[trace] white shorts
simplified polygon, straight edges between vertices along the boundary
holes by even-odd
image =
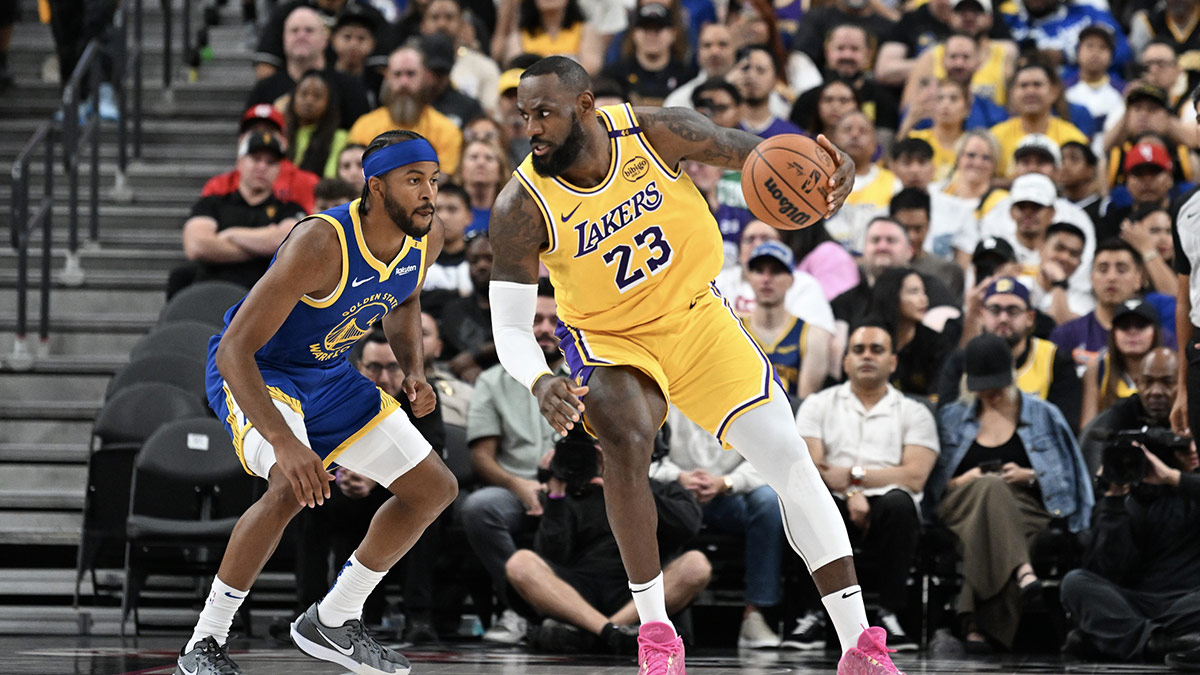
[[[398,408],[385,416],[372,428],[336,456],[336,463],[369,478],[386,487],[420,463],[431,451],[430,444],[413,425],[404,411]],[[242,458],[247,469],[257,476],[267,478],[276,460],[274,449],[255,427],[251,427],[245,436],[242,446]],[[271,399],[294,434],[306,446],[310,445],[303,417],[284,402]],[[242,413],[239,409],[234,411],[241,419]]]

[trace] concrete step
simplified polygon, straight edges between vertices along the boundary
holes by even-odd
[[[23,509],[53,509],[58,510],[83,509],[87,470],[86,465],[71,465],[44,463],[31,464],[19,464],[7,466],[0,473],[0,508]]]
[[[82,333],[128,333],[140,336],[152,329],[156,325],[158,314],[115,313],[104,315],[89,314],[51,315],[51,333],[69,332]],[[0,312],[0,331],[15,332],[16,317],[14,312]],[[31,316],[30,332],[34,332],[36,327]],[[36,315],[36,310],[30,314]]]
[[[0,399],[0,420],[45,421],[92,421],[101,405],[101,401],[97,398],[89,400],[70,400]]]
[[[157,227],[143,229],[124,227],[106,227],[101,223],[99,244],[100,248],[110,248],[179,250],[181,246],[181,226],[184,221],[165,221]],[[53,246],[63,248],[67,247],[69,239],[68,233],[57,228],[52,234]]]
[[[235,149],[240,113],[236,110],[231,114],[225,109],[225,116],[220,120],[204,119],[193,119],[186,115],[187,111],[179,111],[180,114],[167,117],[156,116],[143,120],[143,146],[169,147],[174,149],[175,158],[186,157],[190,146],[208,146],[225,144]],[[20,134],[11,138],[29,138],[47,118],[7,118],[0,127],[7,134]],[[102,144],[110,138],[115,140],[115,126],[110,137],[107,122],[103,127]]]
[[[39,361],[46,360],[82,358],[92,354],[107,355],[127,355],[145,332],[104,333],[80,331],[72,332],[57,330],[50,335],[45,348],[48,357]],[[11,353],[13,345],[13,335],[0,333],[0,356],[5,357]],[[36,326],[32,326],[30,341],[36,343]],[[30,350],[34,349],[36,345],[30,344]]]
[[[84,288],[59,288],[51,291],[50,304],[52,317],[62,314],[78,314],[82,315],[105,314],[120,312],[132,313],[157,314],[165,303],[165,295],[160,291],[127,291],[115,293],[109,291]],[[0,293],[0,313],[16,312],[16,293]],[[29,293],[28,298],[31,307],[39,307],[41,293],[35,290]]]
[[[86,446],[90,441],[92,425],[92,421],[53,421],[16,419],[14,420],[5,420],[0,431],[0,442],[23,444],[28,446],[75,445],[82,444]]]
[[[167,250],[121,248],[91,248],[87,246],[81,246],[82,266],[85,272],[90,269],[105,270],[116,270],[131,269],[168,271],[186,260],[181,248],[175,251]],[[10,249],[0,249],[0,266],[16,266],[16,253]],[[66,251],[62,248],[52,248],[52,268],[59,269],[63,266]],[[30,261],[40,260],[41,250],[40,246],[32,246],[29,251]],[[87,235],[82,233],[84,229],[81,224],[81,238]]]
[[[206,164],[211,163],[221,165],[220,172],[231,170],[236,158],[236,127],[231,127],[227,142],[224,146],[220,142],[191,146],[186,150],[189,161]],[[172,145],[143,145],[141,160],[129,157],[131,174],[138,166],[147,166],[153,168],[168,164],[178,164],[180,149]],[[0,140],[0,157],[14,159],[25,146],[25,139],[4,135]],[[102,138],[100,150],[101,161],[116,163],[118,156],[118,150],[115,140],[115,136],[106,134]]]
[[[133,163],[127,167],[126,176],[131,189],[135,190],[134,199],[142,189],[171,189],[192,191],[198,197],[205,182],[212,176],[229,170],[230,164],[224,161],[189,162]],[[105,190],[113,186],[119,167],[117,162],[100,160],[99,164],[101,199],[106,199]],[[81,188],[88,189],[91,173],[91,157],[89,149],[79,167],[79,179]],[[31,186],[43,186],[45,164],[38,161],[30,166]],[[54,168],[56,188],[66,190],[67,175],[62,163],[56,162]],[[80,196],[87,196],[86,190]]]
[[[109,358],[109,367],[105,371],[86,374],[72,373],[49,373],[42,368],[32,373],[16,373],[6,372],[0,379],[0,401],[10,401],[23,399],[60,401],[64,403],[78,401],[100,401],[104,398],[105,390],[112,376],[129,359],[115,356]],[[39,368],[45,364],[39,363]],[[52,362],[50,358],[45,362]]]
[[[128,290],[165,292],[166,274],[160,271],[114,270],[87,270],[86,288],[111,291],[124,291]],[[0,273],[0,288],[10,292],[15,289],[17,274],[16,269],[2,269]],[[52,274],[52,288],[73,288],[62,283],[60,271],[56,270]],[[31,278],[31,284],[36,285],[38,281],[35,273]]]
[[[51,545],[59,545],[74,546],[78,544],[81,530],[82,516],[80,512],[16,511],[0,511],[0,544]]]
[[[40,443],[0,442],[0,464],[21,463],[44,463],[87,464],[89,453],[89,447],[87,443]]]

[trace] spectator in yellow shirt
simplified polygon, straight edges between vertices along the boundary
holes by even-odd
[[[390,54],[381,93],[381,106],[359,118],[350,128],[348,142],[366,145],[383,132],[399,129],[414,131],[425,137],[435,149],[439,157],[442,174],[449,176],[457,169],[462,149],[462,133],[452,121],[431,106],[431,78],[425,66],[424,56],[416,46],[406,45],[396,49]]]
[[[1070,140],[1087,144],[1090,140],[1070,122],[1053,115],[1053,106],[1060,97],[1062,86],[1054,69],[1042,63],[1030,61],[1019,66],[1013,78],[1009,101],[1015,114],[1012,118],[991,128],[992,133],[1000,144],[999,171],[1001,175],[1012,176],[1014,172],[1013,155],[1021,140],[1029,134],[1042,134],[1050,138],[1054,145],[1059,147]]]

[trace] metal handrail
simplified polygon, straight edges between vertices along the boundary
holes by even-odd
[[[68,186],[68,241],[66,263],[59,277],[64,285],[80,285],[85,281],[79,254],[79,169],[86,160],[90,169],[88,203],[88,239],[94,246],[99,240],[99,149],[101,128],[99,119],[100,41],[90,41],[63,89],[62,101],[55,116],[62,120],[61,125],[48,120],[41,125],[12,164],[11,241],[18,258],[16,337],[8,365],[14,370],[29,370],[47,352],[52,248],[51,236],[56,148],[61,148],[62,163]],[[143,147],[144,40],[143,25],[143,0],[121,0],[112,20],[117,31],[115,68],[113,86],[119,112],[117,173],[109,196],[122,202],[134,198],[126,179],[130,159],[141,159]],[[40,309],[37,350],[31,350],[28,340],[29,249],[34,233],[40,227],[43,233],[40,260]],[[171,105],[171,88],[173,81],[172,0],[162,0],[166,34],[163,61],[166,105]],[[34,213],[30,213],[29,197],[32,160],[40,146],[44,152],[44,191]],[[82,84],[89,84],[88,119],[80,126],[79,119]],[[191,14],[191,0],[183,0],[184,16]]]

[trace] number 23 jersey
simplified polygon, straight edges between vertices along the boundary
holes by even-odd
[[[722,237],[706,201],[686,174],[667,165],[657,154],[642,131],[630,104],[600,107],[596,113],[610,140],[611,164],[603,182],[589,189],[575,186],[558,177],[550,178],[537,174],[528,155],[514,174],[535,200],[548,229],[549,248],[540,254],[555,287],[559,319],[565,324],[579,329],[618,332],[646,325],[679,310],[686,310],[699,294],[709,292],[708,285],[720,271],[723,261]]]

